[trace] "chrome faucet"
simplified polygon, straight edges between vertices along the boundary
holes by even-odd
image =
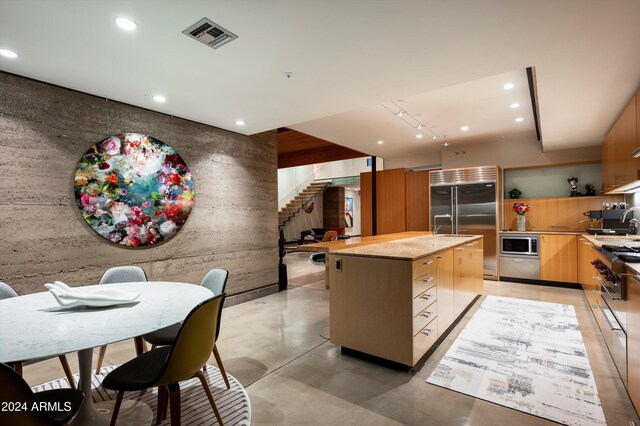
[[[452,215],[450,214],[444,214],[440,215],[434,215],[433,218],[433,229],[434,235],[437,235],[438,228],[439,230],[441,226],[439,227],[436,226],[437,220],[439,218],[449,218],[452,222]]]
[[[639,210],[640,208],[640,207],[632,207],[625,210],[623,215],[621,219],[621,222],[624,222],[626,218],[627,214],[633,211]]]

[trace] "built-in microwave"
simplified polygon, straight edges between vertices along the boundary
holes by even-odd
[[[500,253],[504,255],[531,256],[538,256],[539,239],[539,235],[535,234],[512,234],[504,234],[500,236]]]

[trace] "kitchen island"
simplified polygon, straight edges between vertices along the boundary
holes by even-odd
[[[441,336],[445,335],[456,320],[476,298],[483,288],[483,236],[463,235],[428,235],[330,251],[327,259],[328,281],[330,285],[330,334],[332,342],[346,348],[409,366],[414,366]]]

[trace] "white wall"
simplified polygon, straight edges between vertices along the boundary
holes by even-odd
[[[330,179],[334,178],[358,176],[363,172],[371,171],[371,167],[367,167],[367,159],[371,157],[362,157],[360,158],[302,166],[280,169],[278,169],[278,191],[279,209],[290,200],[283,198],[288,196],[294,191],[298,192],[304,189],[301,185],[310,180]],[[384,170],[384,159],[378,158],[376,165],[377,170]]]
[[[442,151],[439,145],[438,146],[430,149],[426,149],[423,151],[412,155],[391,157],[385,158],[385,165],[387,169],[409,168],[431,166],[438,166],[442,164]]]
[[[346,190],[345,188],[345,198],[353,198],[353,228],[345,228],[345,235],[361,235],[361,224],[360,201],[360,191]]]
[[[543,152],[539,140],[528,140],[500,141],[462,146],[451,146],[444,149],[442,153],[442,168],[457,168],[490,165],[497,165],[506,168],[565,163],[596,160],[600,160],[600,147],[592,147],[568,150]]]
[[[445,148],[441,147],[426,149],[421,153],[405,156],[385,157],[385,169],[408,168],[441,164],[444,169],[492,165],[499,165],[505,168],[521,167],[539,165],[547,165],[585,161],[600,160],[600,146],[568,150],[543,152],[541,143],[534,138],[526,139],[498,140],[491,142],[462,145],[454,144]]]
[[[567,180],[570,176],[579,178],[577,191],[584,194],[586,193],[585,185],[590,184],[594,185],[596,189],[596,193],[600,195],[601,183],[601,165],[599,164],[590,164],[567,166],[532,168],[527,169],[505,170],[504,175],[505,198],[510,198],[507,194],[512,188],[517,188],[523,193],[520,198],[545,197],[563,197],[570,196],[570,187]]]

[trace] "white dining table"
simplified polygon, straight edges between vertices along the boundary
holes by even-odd
[[[93,348],[142,335],[182,321],[193,308],[201,302],[214,296],[206,287],[186,283],[151,281],[116,284],[109,284],[110,288],[118,288],[127,292],[140,293],[137,304],[104,308],[62,309],[49,291],[0,300],[0,362],[11,362],[48,357],[74,352],[78,353],[80,376],[79,386],[86,398],[71,424],[86,425],[101,424],[110,420],[95,409],[91,396],[91,384]]]

